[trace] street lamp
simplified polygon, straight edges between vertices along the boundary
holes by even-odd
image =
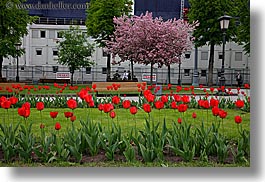
[[[19,82],[19,60],[18,62],[19,58],[18,60],[18,54],[21,47],[21,43],[19,42],[15,44],[16,49],[17,63],[17,69],[16,82]]]
[[[217,19],[220,21],[220,25],[221,29],[223,32],[223,40],[222,57],[222,62],[221,73],[221,77],[219,81],[220,87],[225,86],[225,78],[224,69],[225,53],[225,44],[226,40],[225,41],[226,32],[227,28],[228,30],[229,22],[232,17],[227,15],[224,15]]]

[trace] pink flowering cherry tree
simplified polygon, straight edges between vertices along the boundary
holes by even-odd
[[[129,17],[125,15],[121,17],[114,18],[115,30],[113,36],[110,41],[106,41],[106,51],[112,53],[113,59],[112,64],[119,64],[125,61],[131,61],[132,69],[133,67],[133,63],[135,63],[147,65],[151,64],[151,74],[150,81],[152,85],[153,67],[156,63],[160,69],[163,65],[168,66],[170,72],[170,65],[176,63],[180,63],[181,59],[181,55],[186,51],[191,49],[193,38],[191,34],[194,29],[194,24],[188,24],[182,20],[170,19],[164,22],[161,17],[157,18],[152,18],[152,13],[147,12],[139,16],[135,16]],[[115,58],[118,56],[120,59],[117,61]],[[132,70],[132,77],[133,75],[133,69]]]

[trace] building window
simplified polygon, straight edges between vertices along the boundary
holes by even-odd
[[[57,38],[62,38],[62,32],[60,31],[58,32],[57,33]]]
[[[36,49],[36,55],[42,55],[42,49]]]
[[[86,70],[86,74],[91,74],[91,67],[87,67]]]
[[[218,55],[218,59],[221,60],[222,60],[223,56],[222,52],[219,52]]]
[[[242,61],[242,52],[235,52],[235,61]]]
[[[185,52],[185,59],[190,59],[191,54],[189,53],[191,52],[187,52],[186,54]]]
[[[201,75],[202,77],[206,77],[207,71],[205,70],[201,70]]]
[[[53,73],[59,72],[58,71],[58,66],[54,66],[52,67],[53,69]]]
[[[41,32],[40,30],[40,36],[41,38],[45,38],[46,36],[46,31],[42,30]]]
[[[103,53],[103,57],[107,57],[107,55],[106,51],[102,50],[103,51],[102,55]]]
[[[53,56],[58,56],[58,50],[53,50]]]
[[[201,52],[201,60],[208,60],[208,51],[206,52]]]
[[[32,30],[32,38],[39,38],[38,34],[38,30]]]
[[[219,70],[221,69],[217,70],[218,77],[221,77],[221,70]]]
[[[102,69],[102,74],[107,74],[107,69],[108,68],[104,67]]]
[[[184,76],[190,76],[190,69],[184,69]]]

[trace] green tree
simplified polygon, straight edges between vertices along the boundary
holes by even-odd
[[[58,63],[64,65],[68,66],[71,74],[71,85],[73,85],[73,79],[74,71],[81,68],[82,67],[88,67],[94,64],[94,61],[91,60],[91,56],[94,51],[94,46],[88,42],[88,36],[80,30],[79,26],[73,27],[75,26],[70,26],[69,30],[63,31],[61,31],[62,35],[63,41],[60,41],[58,47]]]
[[[18,53],[16,50],[15,43],[16,43],[20,42],[21,37],[22,37],[28,33],[27,28],[28,23],[32,23],[35,18],[36,17],[31,17],[29,16],[27,11],[23,9],[19,9],[17,5],[25,1],[23,0],[1,0],[0,3],[0,76],[2,79],[2,69],[3,59],[6,57],[11,56],[15,57],[16,55],[21,56],[24,52],[25,51],[21,49]]]
[[[236,38],[235,40],[238,44],[243,45],[244,51],[246,51],[247,54],[250,54],[250,0],[236,0],[235,2],[237,6],[233,6],[237,9],[235,11],[236,15],[235,16],[239,18],[239,26],[237,26]]]
[[[229,0],[189,0],[191,7],[189,11],[188,16],[189,22],[198,21],[199,25],[197,26],[195,31],[192,33],[195,38],[195,46],[199,47],[205,45],[210,45],[210,52],[208,68],[208,86],[213,86],[213,77],[214,55],[214,45],[221,45],[222,41],[223,34],[220,28],[220,24],[218,18],[226,14],[232,16],[234,15],[233,1]],[[235,34],[235,26],[232,19],[230,23],[229,27],[226,33],[226,41],[229,41],[231,37]]]
[[[110,36],[113,35],[114,29],[113,17],[119,17],[124,14],[128,15],[131,11],[132,1],[130,0],[91,0],[89,4],[89,8],[87,10],[87,14],[86,23],[88,35],[93,37],[98,44],[99,46],[104,48],[106,46],[105,41],[110,40]],[[111,62],[111,56],[109,53],[107,56],[107,80],[111,79],[110,78]]]

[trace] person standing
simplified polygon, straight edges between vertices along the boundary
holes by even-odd
[[[120,80],[120,75],[117,69],[115,73],[113,76],[113,80],[118,81],[116,80]]]
[[[128,81],[129,80],[131,80],[131,74],[129,69],[127,72]]]
[[[128,74],[125,69],[122,77],[122,80],[128,80]]]
[[[239,87],[240,88],[242,84],[242,77],[240,73],[241,72],[237,72],[236,79],[238,88]]]

